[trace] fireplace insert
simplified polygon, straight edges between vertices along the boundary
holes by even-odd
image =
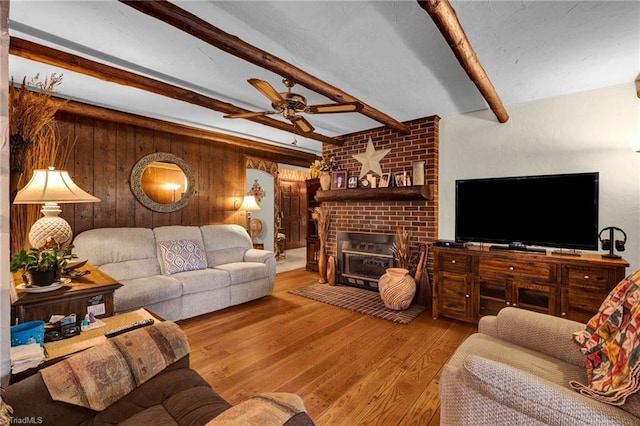
[[[392,250],[395,239],[395,234],[369,233],[339,231],[337,235],[337,283],[378,291],[378,279],[385,273],[387,268],[394,267],[394,258]]]

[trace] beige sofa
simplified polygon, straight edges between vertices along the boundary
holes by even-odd
[[[85,231],[77,235],[73,241],[75,254],[124,284],[115,291],[114,301],[116,314],[144,307],[165,319],[174,321],[199,315],[266,296],[272,293],[275,281],[276,263],[273,251],[255,249],[246,230],[239,225],[221,224],[200,226],[163,226],[152,229],[144,228],[101,228]]]
[[[570,338],[573,332],[585,329],[585,324],[515,308],[504,308],[495,316],[481,317],[477,333],[466,339],[444,367],[439,384],[441,403],[441,425],[537,425],[541,424],[562,425],[640,425],[640,398],[637,394],[630,397],[621,408],[593,400],[574,391],[568,383],[572,380],[587,384],[584,356]]]

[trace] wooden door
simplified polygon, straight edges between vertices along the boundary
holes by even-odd
[[[306,213],[307,207],[305,182],[281,180],[280,184],[281,196],[281,211],[283,215],[281,229],[278,231],[286,234],[286,249],[300,248],[306,246]]]

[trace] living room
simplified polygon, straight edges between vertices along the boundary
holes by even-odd
[[[592,172],[599,172],[599,228],[617,226],[626,232],[625,251],[620,253],[629,264],[627,272],[640,270],[640,156],[634,149],[640,139],[640,100],[634,79],[637,72],[624,82],[575,90],[569,77],[564,92],[546,92],[544,79],[529,83],[545,95],[505,105],[509,116],[507,123],[499,123],[493,111],[480,101],[476,110],[453,114],[428,109],[401,123],[419,128],[407,136],[368,120],[370,126],[341,133],[345,145],[319,144],[313,149],[297,150],[295,146],[260,149],[260,145],[247,144],[243,141],[219,143],[204,131],[187,133],[156,118],[139,119],[135,114],[117,114],[100,108],[93,117],[71,111],[79,106],[71,101],[56,117],[62,133],[76,142],[65,166],[78,185],[101,200],[99,204],[64,205],[62,215],[70,223],[75,234],[94,228],[135,226],[151,228],[166,225],[199,225],[211,223],[245,224],[246,212],[237,207],[246,191],[245,179],[247,158],[308,168],[320,153],[327,155],[338,154],[340,168],[356,173],[360,173],[360,164],[350,155],[363,153],[370,137],[376,150],[391,148],[390,154],[379,162],[384,172],[401,167],[408,169],[413,161],[424,160],[426,165],[426,182],[434,187],[434,200],[390,202],[391,207],[405,210],[392,221],[382,214],[374,218],[344,219],[357,214],[343,203],[331,202],[326,204],[340,219],[331,232],[329,254],[335,253],[335,231],[345,227],[355,231],[394,231],[397,226],[413,226],[414,237],[424,243],[455,238],[455,182],[459,179]],[[197,192],[183,209],[169,213],[154,212],[139,203],[129,185],[130,172],[139,158],[155,152],[171,152],[186,161],[198,180]],[[8,278],[2,281],[2,372],[9,372],[8,359]],[[2,254],[9,258],[9,203],[2,203]],[[231,328],[224,315],[242,320],[242,312],[237,307],[211,320]],[[435,321],[453,328],[463,337],[470,331],[465,326],[446,319]],[[206,364],[204,350],[194,358],[204,370],[217,368]],[[419,153],[403,154],[403,144],[418,146]],[[250,306],[266,316],[270,309],[258,302]],[[8,149],[4,143],[2,154],[4,171],[8,169]],[[20,80],[23,76],[3,74],[3,81],[8,85],[10,77]],[[303,146],[306,142],[302,136],[288,134]],[[281,302],[274,312],[283,314],[286,303]],[[433,258],[429,258],[429,274],[433,280]],[[402,341],[410,340],[405,331],[399,331]],[[363,209],[379,206],[374,202],[366,202]],[[3,51],[3,62],[14,58]],[[9,276],[7,265],[3,265],[2,274]],[[237,391],[248,396],[254,389]],[[498,87],[498,91],[508,92],[511,87]],[[348,120],[349,114],[342,114],[338,120]],[[8,176],[3,172],[1,181],[8,182]],[[518,221],[518,211],[513,211],[513,220]],[[245,91],[254,90],[243,81]],[[422,126],[431,126],[427,135]],[[268,368],[269,359],[264,359],[264,368]],[[205,328],[206,324],[198,322],[197,327]],[[308,119],[316,125],[315,115]],[[322,406],[316,400],[311,406]],[[593,253],[606,253],[600,248]],[[476,90],[469,82],[469,90]]]

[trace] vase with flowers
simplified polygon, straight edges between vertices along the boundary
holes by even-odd
[[[403,229],[399,229],[396,233],[396,240],[391,249],[397,262],[398,268],[388,268],[385,273],[379,280],[378,287],[382,300],[387,308],[395,310],[404,310],[409,308],[416,292],[416,282],[409,272],[410,265],[413,259],[413,255],[409,241],[410,240],[409,233]]]
[[[315,160],[311,167],[313,171],[315,170],[319,173],[319,177],[320,185],[322,190],[329,190],[331,182],[331,172],[339,169],[334,155],[329,157],[322,157],[321,159]]]

